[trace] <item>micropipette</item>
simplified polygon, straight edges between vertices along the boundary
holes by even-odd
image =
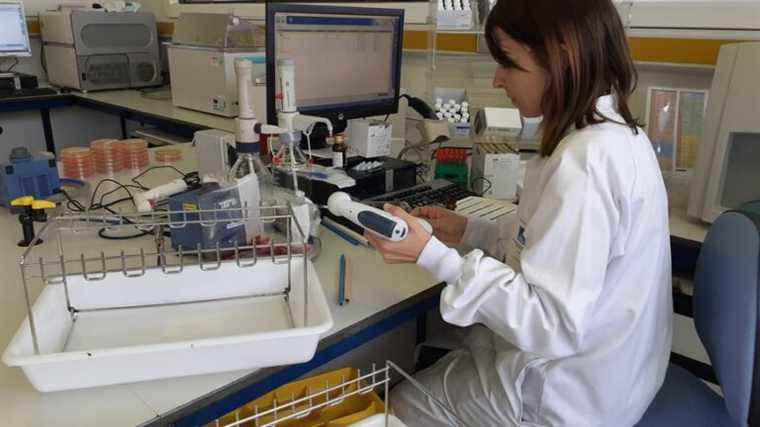
[[[335,192],[328,198],[328,209],[334,215],[343,217],[384,239],[396,242],[403,240],[408,236],[408,224],[403,219],[377,208],[360,203],[352,201],[349,195],[343,192]],[[432,226],[426,221],[420,218],[416,218],[417,220],[427,232],[432,234]]]

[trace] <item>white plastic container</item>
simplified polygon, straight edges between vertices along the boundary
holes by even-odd
[[[288,281],[288,264],[273,264],[270,259],[260,259],[254,267],[240,268],[233,262],[223,264],[215,271],[201,271],[198,266],[186,266],[181,274],[165,274],[159,269],[150,269],[140,278],[128,278],[121,274],[109,274],[103,281],[87,282],[80,276],[68,276],[70,304],[80,310],[73,321],[67,309],[63,285],[46,285],[33,307],[40,349],[40,355],[34,354],[28,319],[24,320],[3,355],[2,361],[9,366],[20,366],[36,390],[45,392],[235,370],[257,368],[305,362],[313,357],[321,335],[332,327],[333,322],[322,288],[312,264],[308,262],[305,270],[303,260],[295,257],[291,263],[291,289],[285,293]],[[304,273],[308,281],[308,312],[304,321]],[[273,296],[249,296],[267,294]]]
[[[470,116],[469,107],[469,99],[466,89],[439,87],[434,87],[433,92],[434,98],[443,100],[443,107],[451,106],[450,116],[444,113],[445,119],[454,118],[455,120],[449,123],[449,131],[451,136],[455,138],[469,138],[471,131],[471,125],[468,120]],[[467,120],[462,121],[462,105],[467,105]],[[451,104],[460,106],[458,111],[453,111],[456,109]],[[459,120],[456,120],[455,116],[458,112],[460,116]]]
[[[355,423],[350,424],[351,427],[407,427],[404,423],[394,415],[388,415],[387,424],[385,414],[376,414]]]

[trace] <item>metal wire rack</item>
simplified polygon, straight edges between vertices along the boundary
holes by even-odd
[[[44,285],[63,285],[67,308],[74,321],[79,310],[69,297],[69,283],[75,277],[95,285],[113,274],[120,274],[129,279],[138,279],[154,268],[166,275],[180,274],[191,265],[202,271],[215,271],[229,262],[242,269],[252,267],[262,260],[270,261],[274,264],[290,264],[297,258],[303,263],[304,322],[308,324],[308,294],[307,265],[309,249],[306,239],[294,242],[293,236],[305,236],[290,206],[279,205],[253,208],[244,207],[189,211],[169,211],[145,213],[128,213],[116,215],[103,215],[90,212],[74,213],[65,212],[47,222],[19,259],[19,265],[29,324],[35,354],[40,354],[40,348],[29,288],[36,279]],[[243,245],[204,247],[199,243],[195,248],[172,247],[165,243],[164,231],[180,229],[196,224],[202,228],[242,224],[255,214],[262,224],[281,224],[281,231],[269,233],[262,240]],[[103,229],[111,230],[124,228],[135,228],[153,236],[153,240],[143,239],[143,247],[129,251],[122,248],[108,248],[94,252],[88,249],[80,252],[69,249],[70,243],[77,242],[81,246],[92,235]],[[291,268],[288,268],[287,283],[282,292],[257,294],[192,301],[187,303],[218,301],[241,298],[270,297],[277,295],[289,298],[292,282]],[[41,250],[37,244],[54,237],[57,243],[57,254]],[[157,303],[137,306],[102,307],[96,310],[139,308],[163,304]]]
[[[324,387],[314,390],[310,390],[302,397],[291,396],[290,400],[280,401],[274,400],[270,406],[260,411],[257,406],[253,406],[251,415],[245,415],[240,408],[234,412],[235,421],[225,423],[218,419],[207,425],[218,427],[235,427],[239,426],[262,427],[272,427],[286,422],[305,418],[313,412],[326,407],[338,405],[345,401],[348,397],[370,393],[380,388],[384,389],[385,403],[384,408],[385,426],[389,426],[390,386],[394,371],[423,393],[442,410],[448,414],[454,426],[466,427],[465,423],[459,419],[449,405],[434,396],[421,384],[392,361],[386,361],[385,365],[379,369],[374,363],[370,371],[364,374],[359,370],[356,378],[344,380],[336,384],[325,383]]]

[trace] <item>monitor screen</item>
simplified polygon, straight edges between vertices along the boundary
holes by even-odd
[[[6,56],[30,56],[31,52],[23,5],[19,2],[0,2],[0,57]]]
[[[737,209],[745,203],[753,201],[760,200],[760,167],[760,133],[740,132],[731,132],[727,146],[725,163],[722,170],[723,176],[719,195],[721,207],[727,209]]]
[[[400,78],[401,42],[403,27],[403,10],[355,8],[345,8],[305,5],[268,5],[267,22],[267,62],[270,67],[267,74],[268,86],[276,92],[277,72],[275,65],[279,59],[293,59],[295,63],[295,90],[297,107],[301,113],[323,116],[333,119],[363,117],[397,112]],[[274,105],[269,105],[270,123],[274,123],[279,106],[272,93]]]

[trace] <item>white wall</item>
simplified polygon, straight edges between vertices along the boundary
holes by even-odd
[[[265,5],[261,3],[255,4],[196,4],[192,5],[180,4],[178,0],[147,0],[154,8],[153,3],[159,1],[164,2],[166,13],[171,18],[176,18],[182,12],[231,13],[246,18],[254,20],[263,20],[265,16]],[[424,24],[429,21],[430,3],[370,3],[356,2],[354,3],[324,3],[329,5],[333,5],[359,7],[373,7],[405,9],[405,24]]]
[[[22,0],[26,14],[29,18],[35,16],[40,12],[57,9],[59,5],[63,4],[80,5],[90,5],[94,2],[98,2],[103,3],[104,1],[95,0],[91,1],[77,0]]]
[[[624,24],[629,30],[629,34],[635,36],[702,38],[760,40],[760,33],[755,30],[760,29],[760,3],[756,0],[683,0],[660,1],[655,0],[636,0],[632,1],[617,1],[617,7]]]
[[[88,6],[94,3],[104,4],[107,0],[93,0],[89,1],[79,0],[22,0],[27,18],[35,19],[38,13],[48,10],[56,10],[61,4],[72,5],[81,5]],[[156,15],[157,21],[167,21],[166,8],[163,0],[135,0],[142,4],[142,10],[152,12]]]
[[[167,14],[166,0],[137,0],[143,5],[141,10],[145,11],[152,12],[156,17],[157,22],[166,22],[170,20]]]

